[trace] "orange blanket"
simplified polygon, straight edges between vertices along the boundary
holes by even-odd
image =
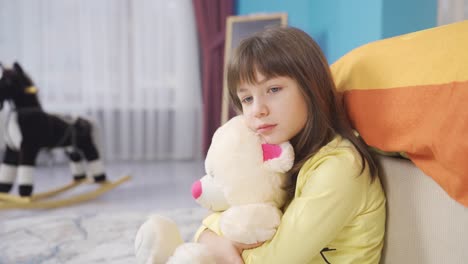
[[[468,47],[468,21],[462,22],[404,35],[371,43],[351,51],[331,66],[338,91],[344,92],[347,111],[354,127],[369,145],[388,152],[405,152],[415,165],[431,177],[455,200],[468,207]]]

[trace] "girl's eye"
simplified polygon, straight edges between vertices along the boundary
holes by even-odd
[[[243,103],[248,103],[252,102],[253,98],[252,96],[249,96],[244,98],[240,101]]]
[[[281,88],[279,87],[272,87],[271,89],[270,87],[270,92],[275,93],[281,90]]]

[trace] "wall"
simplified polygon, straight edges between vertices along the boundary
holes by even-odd
[[[394,1],[388,0],[384,1],[382,18],[383,24],[382,26],[383,30],[383,37],[385,38],[395,36],[404,33],[416,31],[437,26],[437,0],[422,0],[400,1],[402,0]]]
[[[332,63],[352,49],[372,41],[435,26],[437,19],[437,0],[414,0],[410,1],[400,0],[330,0],[326,1],[320,0],[297,0],[293,1],[269,0],[237,0],[237,14],[241,15],[265,12],[287,12],[289,25],[300,28],[310,34],[319,44],[322,48],[330,63]]]

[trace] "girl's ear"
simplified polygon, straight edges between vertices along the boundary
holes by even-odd
[[[289,171],[292,167],[294,163],[294,151],[292,145],[288,142],[277,145],[269,144],[262,144],[263,156],[264,165],[270,170],[276,172],[283,173]]]

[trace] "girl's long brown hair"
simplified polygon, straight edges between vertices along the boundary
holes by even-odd
[[[365,143],[354,134],[344,108],[342,96],[337,93],[327,60],[316,42],[304,32],[296,28],[275,27],[258,33],[242,41],[234,53],[227,66],[227,79],[230,99],[239,112],[243,109],[237,94],[237,90],[240,84],[245,82],[253,85],[256,81],[256,72],[258,71],[268,79],[273,77],[284,76],[294,79],[300,87],[308,106],[308,119],[304,128],[290,141],[294,148],[296,157],[294,166],[290,171],[291,179],[288,189],[291,196],[293,196],[299,171],[306,161],[322,147],[328,143],[338,134],[352,142],[360,154],[363,166],[361,172],[369,165],[372,181],[377,175],[377,167]]]

